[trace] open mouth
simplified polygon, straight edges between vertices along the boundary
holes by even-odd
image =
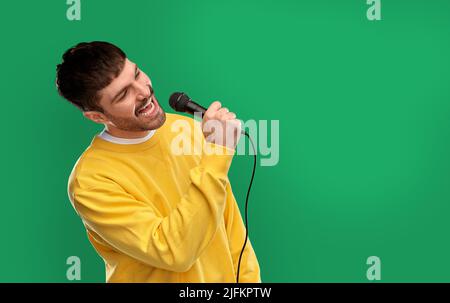
[[[149,116],[153,113],[156,108],[156,106],[153,101],[153,98],[149,98],[146,103],[135,112],[136,116]]]

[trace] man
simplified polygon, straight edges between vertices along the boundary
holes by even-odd
[[[82,220],[91,243],[106,263],[106,282],[235,282],[239,257],[245,238],[245,228],[227,176],[240,132],[240,124],[235,115],[216,101],[211,104],[200,123],[184,116],[164,112],[156,97],[149,77],[116,46],[105,42],[79,43],[64,53],[62,63],[57,66],[57,86],[59,94],[79,108],[87,119],[104,125],[104,131],[95,137],[75,165],[69,178],[68,192],[71,203]],[[191,144],[201,144],[220,153],[206,153],[174,154],[172,141],[178,135],[172,131],[178,121],[190,124],[194,133],[185,130],[182,134]],[[242,256],[240,269],[239,282],[260,282],[260,271],[258,261],[249,240]],[[223,127],[208,128],[204,126],[212,121],[217,122]],[[201,136],[194,136],[199,129]]]

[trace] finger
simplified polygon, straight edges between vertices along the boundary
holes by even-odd
[[[226,121],[230,120],[234,120],[236,117],[237,116],[233,113],[229,113],[231,112],[227,113],[220,117],[220,120],[226,120]]]
[[[227,108],[222,108],[218,110],[216,114],[216,117],[219,119],[223,119],[228,112],[229,112]]]
[[[234,119],[236,118],[236,114],[233,112],[228,112],[225,116],[226,119],[229,120]]]
[[[240,127],[240,121],[236,119],[230,119],[223,122],[225,122],[225,126],[228,132],[229,131],[234,129],[235,130]]]
[[[204,115],[204,118],[209,119],[214,119],[215,115],[216,117],[217,112],[221,107],[221,103],[217,101],[216,101],[212,103],[207,110]]]
[[[228,120],[225,122],[235,127],[241,127],[241,125],[242,125],[240,120],[238,119],[232,119]]]
[[[205,111],[205,116],[212,117],[221,107],[221,103],[218,101],[214,101],[208,108],[206,112]]]

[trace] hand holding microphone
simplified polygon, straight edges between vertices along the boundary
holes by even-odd
[[[175,111],[182,112],[186,112],[192,114],[199,112],[203,113],[202,128],[203,133],[207,141],[212,142],[234,149],[236,146],[242,133],[248,137],[254,152],[254,160],[252,174],[246,197],[245,208],[245,228],[246,232],[245,239],[239,258],[236,278],[236,282],[239,283],[240,267],[242,256],[248,240],[248,225],[247,212],[249,196],[253,181],[256,168],[257,158],[256,148],[249,134],[243,130],[240,121],[236,119],[236,115],[222,106],[220,102],[216,101],[211,104],[208,109],[205,108],[191,100],[186,94],[177,92],[171,95],[169,99],[169,104]],[[221,127],[217,127],[213,132],[209,129],[208,125],[211,121],[215,121],[214,124],[220,123]]]
[[[199,112],[203,113],[202,130],[206,141],[224,146],[231,149],[235,149],[242,133],[242,128],[240,120],[236,119],[236,113],[231,112],[218,101],[213,102],[207,109],[195,103],[184,93],[173,93],[169,100],[171,107],[177,111],[193,114]]]
[[[203,116],[202,125],[202,130],[207,142],[209,142],[225,146],[231,149],[235,149],[240,137],[241,131],[241,125],[240,121],[236,119],[236,114],[223,107],[219,101],[214,101],[209,107]]]

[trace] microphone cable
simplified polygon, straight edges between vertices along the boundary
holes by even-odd
[[[256,168],[257,160],[257,154],[255,146],[253,141],[247,132],[245,130],[244,135],[248,137],[249,141],[250,142],[253,149],[254,155],[254,162],[251,179],[250,182],[246,196],[245,209],[245,227],[246,231],[245,240],[239,257],[238,266],[237,270],[236,283],[239,283],[240,267],[242,256],[247,243],[248,237],[248,202],[250,192],[253,182]]]

